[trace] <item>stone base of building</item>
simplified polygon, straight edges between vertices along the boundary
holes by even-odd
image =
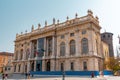
[[[107,70],[101,72],[104,74],[100,74],[100,71],[31,71],[30,74],[33,75],[50,75],[51,76],[56,75],[60,75],[73,76],[88,76],[92,77],[92,75],[96,77],[98,76],[102,76],[113,75],[113,72],[111,71],[105,71]]]

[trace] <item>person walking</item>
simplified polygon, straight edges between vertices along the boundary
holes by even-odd
[[[30,80],[30,72],[28,72],[28,80]]]
[[[5,80],[7,80],[8,76],[7,72],[5,75]]]
[[[2,75],[2,80],[6,79],[5,78],[4,72]]]
[[[94,78],[94,72],[91,73],[91,78]]]
[[[28,76],[27,71],[25,74],[25,77],[27,80]]]

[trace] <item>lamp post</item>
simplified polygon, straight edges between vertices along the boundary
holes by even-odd
[[[62,75],[62,80],[65,80],[65,72],[63,68]]]

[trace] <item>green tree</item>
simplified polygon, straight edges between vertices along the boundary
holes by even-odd
[[[108,58],[108,61],[104,62],[104,67],[105,69],[108,68],[114,72],[114,73],[119,70],[120,70],[120,64],[119,60],[112,57]]]

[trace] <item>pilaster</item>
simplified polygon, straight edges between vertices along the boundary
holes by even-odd
[[[53,35],[52,40],[52,55],[53,59],[55,57],[54,53],[55,55],[55,37]]]
[[[34,71],[36,71],[36,59],[34,62]]]
[[[46,71],[45,68],[45,60],[42,60],[42,71]]]
[[[76,43],[75,42],[76,48],[76,56],[79,56],[80,55],[79,50],[80,49],[79,44],[79,31],[77,31],[75,35]]]
[[[68,34],[70,33],[66,33],[65,36],[66,44],[65,42],[66,46],[66,57],[70,56],[69,55],[69,35]]]

